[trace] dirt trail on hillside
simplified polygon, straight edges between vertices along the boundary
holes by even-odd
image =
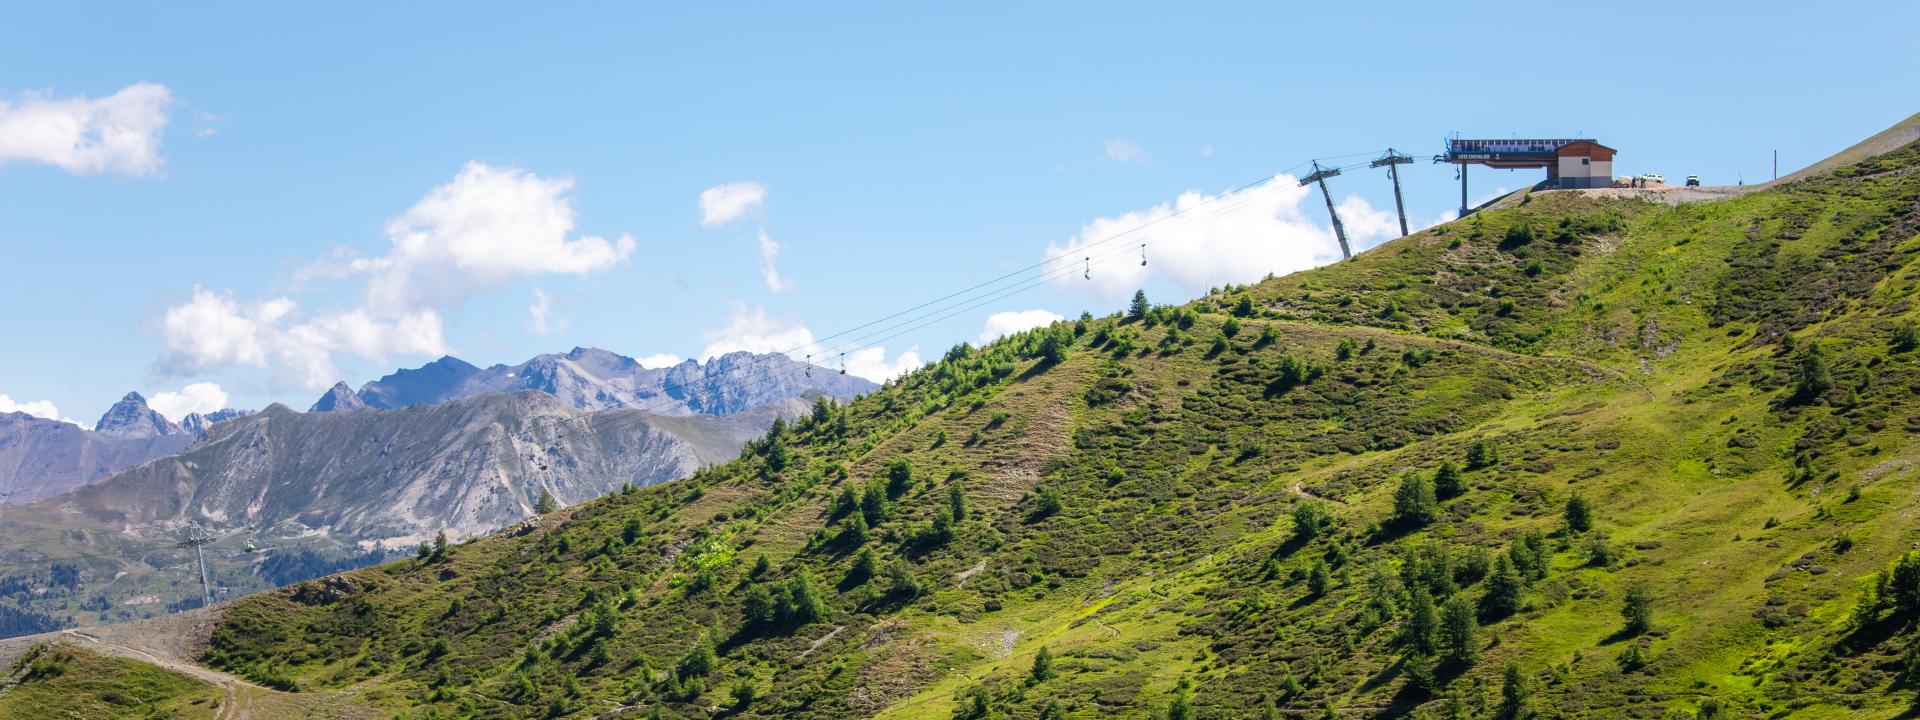
[[[78,628],[0,640],[0,666],[8,665],[34,645],[60,643],[99,654],[136,660],[182,674],[218,688],[222,696],[213,720],[271,720],[314,717],[354,719],[379,717],[373,710],[354,702],[355,690],[291,694],[262,687],[230,674],[202,666],[198,661],[208,647],[214,626],[225,609],[222,605],[120,624]]]
[[[191,662],[185,662],[153,654],[140,648],[111,641],[82,630],[69,629],[59,632],[61,637],[101,654],[123,657],[141,661],[195,678],[221,689],[223,699],[214,714],[214,720],[252,720],[249,704],[251,693],[246,688],[263,692],[269,691],[226,673],[205,668]]]

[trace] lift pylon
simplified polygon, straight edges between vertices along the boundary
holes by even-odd
[[[1313,173],[1298,181],[1300,186],[1305,186],[1311,183],[1318,184],[1327,206],[1335,233],[1343,254],[1343,260],[1352,258],[1349,243],[1325,182],[1325,178],[1338,176],[1341,171],[1338,167],[1321,169],[1316,160],[1313,164]]]
[[[186,530],[183,539],[175,546],[181,548],[190,547],[194,548],[203,594],[203,607],[211,606],[211,592],[204,562],[202,546],[213,540],[203,532],[197,521],[192,521]]]
[[[1409,234],[1408,224],[1403,202],[1401,188],[1397,172],[1397,165],[1413,163],[1413,158],[1409,155],[1399,153],[1392,148],[1388,148],[1385,155],[1371,162],[1370,168],[1386,167],[1393,185],[1395,199],[1402,237]]]

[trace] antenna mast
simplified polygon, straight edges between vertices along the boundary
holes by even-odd
[[[184,537],[176,546],[181,548],[190,547],[194,548],[203,594],[203,607],[211,606],[211,595],[209,583],[204,561],[202,546],[212,541],[211,537],[207,536],[196,521],[192,521],[186,530]]]
[[[1392,181],[1402,237],[1409,234],[1408,226],[1397,169],[1398,165],[1413,163],[1413,158],[1408,155],[1399,153],[1389,147],[1384,156],[1371,162],[1370,167],[1376,168],[1384,166],[1388,168],[1389,176]]]
[[[1322,169],[1315,160],[1313,166],[1314,172],[1305,178],[1299,180],[1299,186],[1305,186],[1311,183],[1317,183],[1323,195],[1329,212],[1334,230],[1343,254],[1343,259],[1348,259],[1352,257],[1348,240],[1324,180],[1329,177],[1339,176],[1341,170],[1337,167]]]

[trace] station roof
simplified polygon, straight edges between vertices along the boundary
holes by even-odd
[[[1593,140],[1584,138],[1542,139],[1472,139],[1450,138],[1446,140],[1446,152],[1442,157],[1445,162],[1460,164],[1481,164],[1501,168],[1545,167],[1553,164],[1564,148],[1582,155],[1603,155],[1609,159],[1615,151]]]

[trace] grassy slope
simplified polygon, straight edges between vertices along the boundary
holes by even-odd
[[[188,676],[134,660],[102,655],[65,645],[50,646],[16,666],[0,687],[12,686],[0,693],[0,720],[46,720],[54,718],[101,720],[113,718],[211,718],[221,699],[217,689]]]
[[[393,563],[240,601],[216,634],[210,663],[317,693],[346,687],[410,715],[705,717],[741,682],[758,691],[740,715],[944,717],[978,705],[997,716],[1140,716],[1191,709],[1200,717],[1494,713],[1507,661],[1533,680],[1532,707],[1551,717],[1649,717],[1718,697],[1743,716],[1894,717],[1910,707],[1894,661],[1913,636],[1896,623],[1854,633],[1847,620],[1860,581],[1912,545],[1920,353],[1890,352],[1888,339],[1914,294],[1920,151],[1913,148],[1821,178],[1718,203],[1674,208],[1553,193],[1385,245],[1353,261],[1214,295],[1147,323],[1103,318],[1028,334],[932,367],[789,434],[792,465],[773,471],[759,453],[677,483],[570,508],[527,533],[456,546],[445,561]],[[1431,696],[1406,687],[1406,650],[1396,639],[1409,597],[1399,575],[1410,549],[1436,548],[1457,567],[1542,532],[1551,570],[1529,584],[1519,613],[1484,617],[1479,661]],[[856,554],[830,509],[842,486],[882,477],[900,459],[915,473],[862,546],[915,581],[917,595],[888,579],[846,580]],[[1502,462],[1466,474],[1468,488],[1424,528],[1387,525],[1400,476],[1461,461],[1476,440],[1498,447]],[[825,600],[825,616],[795,628],[742,627],[741,606],[750,589],[781,587],[805,573]],[[1800,349],[1817,340],[1830,358],[1835,388],[1808,405],[1781,403]],[[1654,591],[1654,630],[1637,638],[1619,634],[1621,595],[1634,582]],[[909,541],[945,505],[950,482],[963,487],[969,511],[944,544]],[[1297,540],[1291,512],[1301,502],[1322,502],[1336,522],[1310,541]],[[1566,531],[1560,509],[1575,490],[1596,507],[1595,531]],[[701,641],[719,649],[709,672],[688,672],[680,660]],[[1294,388],[1274,384],[1290,357],[1322,372]],[[1243,294],[1255,311],[1220,349],[1214,343]],[[1050,366],[1035,358],[1047,333],[1070,340],[1065,362]],[[1305,580],[1316,563],[1330,567],[1331,589],[1316,597]],[[1461,570],[1456,593],[1477,601],[1487,582]],[[1054,655],[1052,678],[1029,678],[1041,646]],[[1586,562],[1598,537],[1619,556],[1605,567]],[[1624,672],[1614,658],[1633,647],[1648,665]],[[1060,497],[1058,513],[1040,513],[1042,492]],[[756,579],[748,569],[764,554],[771,570]]]

